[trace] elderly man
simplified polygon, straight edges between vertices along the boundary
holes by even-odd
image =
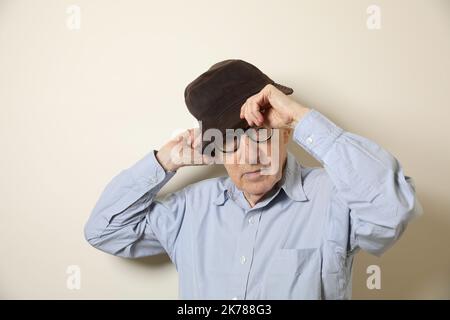
[[[110,254],[130,258],[142,257],[167,252],[179,273],[180,297],[184,299],[345,299],[351,297],[352,262],[356,252],[361,249],[379,256],[398,239],[418,209],[412,180],[404,174],[398,161],[374,142],[343,130],[317,111],[303,106],[289,97],[293,90],[276,83],[254,66],[242,60],[225,60],[214,65],[186,87],[185,98],[189,111],[201,122],[202,130],[191,130],[170,141],[157,151],[152,151],[134,165],[118,174],[104,190],[85,227],[85,237],[91,245]],[[229,176],[201,181],[172,194],[160,201],[154,199],[158,192],[183,166],[219,162],[220,158],[224,164]],[[310,168],[300,165],[285,147],[291,137],[322,164],[324,168]],[[216,129],[220,134],[213,139],[205,139],[206,132]],[[187,154],[193,157],[181,156],[180,150]]]

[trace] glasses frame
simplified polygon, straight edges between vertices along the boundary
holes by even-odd
[[[260,127],[248,127],[243,130],[243,131],[244,132],[239,131],[239,133],[233,135],[237,140],[236,146],[234,147],[233,151],[229,151],[225,150],[216,144],[215,145],[218,150],[225,154],[235,153],[240,147],[240,142],[243,135],[246,135],[249,139],[258,144],[263,143],[265,143],[271,139],[273,135],[273,130],[272,128]],[[249,130],[258,130],[261,129],[265,129],[269,131],[270,129],[270,134],[268,134],[266,139],[261,141],[256,140],[249,135],[248,134]],[[226,139],[226,135],[224,135],[222,139]],[[243,129],[235,129],[237,130],[241,130]]]

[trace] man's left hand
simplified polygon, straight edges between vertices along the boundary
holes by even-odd
[[[240,116],[241,120],[245,118],[250,126],[264,126],[270,128],[294,128],[298,122],[310,109],[303,106],[286,95],[274,86],[270,84],[268,84],[258,93],[248,98],[241,108]]]

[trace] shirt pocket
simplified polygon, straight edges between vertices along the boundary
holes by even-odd
[[[263,296],[267,299],[321,299],[320,255],[319,248],[306,248],[304,249],[280,249],[275,252],[266,275]]]

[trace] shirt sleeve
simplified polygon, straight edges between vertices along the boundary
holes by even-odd
[[[153,255],[166,251],[172,259],[176,238],[181,227],[185,209],[185,195],[183,190],[171,194],[162,201],[155,200],[156,195],[163,186],[174,176],[175,172],[166,172],[155,158],[155,151],[153,151],[129,168],[119,173],[105,188],[93,210],[84,228],[85,239],[95,248],[114,255],[129,258],[134,258]]]
[[[294,140],[321,163],[329,176],[336,190],[336,196],[350,211],[350,229],[347,250],[352,251],[359,248],[376,255],[380,255],[396,241],[405,229],[407,223],[415,216],[421,212],[421,207],[415,195],[415,187],[412,178],[404,175],[401,165],[392,155],[371,140],[345,131],[336,125],[316,110],[311,110],[299,121],[294,131]]]

